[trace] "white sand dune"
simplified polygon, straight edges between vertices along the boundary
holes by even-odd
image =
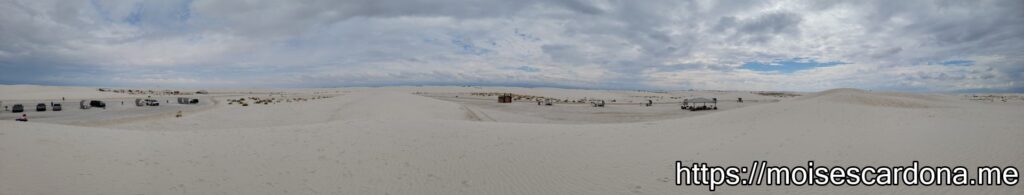
[[[775,165],[804,165],[809,159],[828,166],[907,165],[914,159],[930,165],[1019,166],[1024,162],[1024,110],[1021,105],[977,103],[950,96],[883,93],[847,89],[833,90],[778,102],[746,106],[674,118],[622,123],[580,124],[554,124],[529,109],[578,109],[567,105],[506,109],[449,101],[410,94],[417,91],[444,93],[505,90],[510,88],[471,89],[442,87],[410,88],[353,89],[332,98],[307,102],[241,107],[222,103],[184,117],[137,121],[89,127],[29,122],[0,121],[0,194],[671,194],[710,193],[705,186],[674,186],[674,161],[749,166],[752,160],[766,160]],[[720,187],[716,193],[828,194],[921,193],[965,194],[1023,194],[1024,186],[974,187],[833,187],[787,186]],[[629,98],[631,93],[538,89],[515,88],[516,93],[571,97]],[[717,93],[721,96],[763,97],[746,93]]]

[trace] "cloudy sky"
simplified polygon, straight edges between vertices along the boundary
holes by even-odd
[[[409,85],[492,85],[635,89],[670,89],[789,90],[810,91],[842,87],[907,91],[1024,91],[1024,4],[1024,0],[936,1],[836,1],[586,0],[518,1],[500,0],[248,0],[244,1],[192,0],[142,1],[121,0],[0,0],[0,84],[165,87],[314,87]]]

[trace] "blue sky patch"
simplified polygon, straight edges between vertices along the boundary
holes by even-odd
[[[848,63],[842,62],[819,62],[813,59],[801,58],[791,58],[793,59],[780,60],[776,60],[769,62],[748,62],[742,65],[742,68],[755,71],[768,72],[772,72],[791,73],[802,70],[839,65]]]
[[[491,50],[484,48],[476,46],[472,41],[463,37],[456,37],[451,40],[451,43],[459,48],[459,52],[465,54],[478,55],[482,55],[491,52]]]
[[[975,62],[971,60],[951,60],[947,61],[944,61],[939,64],[945,65],[958,66],[969,66],[974,64]]]
[[[126,23],[127,23],[131,25],[136,25],[136,26],[141,24],[142,20],[143,5],[140,3],[136,3],[133,7],[132,11],[122,20]]]
[[[95,10],[101,19],[108,22],[112,21],[111,17],[110,16],[110,11],[102,7],[97,0],[90,0],[90,6],[91,4],[93,10]]]

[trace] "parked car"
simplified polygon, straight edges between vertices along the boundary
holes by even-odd
[[[145,105],[148,106],[159,106],[159,102],[157,100],[153,99],[146,99],[145,101]]]
[[[95,100],[91,100],[89,104],[92,108],[93,107],[105,108],[105,103],[101,101]]]
[[[177,102],[180,104],[198,104],[199,102],[199,100],[198,99],[183,97],[178,97]]]
[[[56,103],[51,106],[52,111],[62,111],[62,105],[58,103]]]
[[[12,111],[13,113],[17,113],[24,112],[24,108],[23,105],[19,104],[16,104],[12,106]]]
[[[36,109],[37,112],[43,112],[47,110],[46,104],[42,103],[38,103],[40,104],[37,104]]]

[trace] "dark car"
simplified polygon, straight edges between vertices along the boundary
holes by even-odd
[[[16,104],[12,106],[12,112],[17,113],[24,112],[24,109],[23,105],[19,104]]]
[[[52,111],[62,111],[62,105],[58,103],[56,103],[51,106]]]
[[[95,100],[91,100],[89,104],[92,108],[93,107],[105,108],[105,103],[101,101]]]
[[[47,110],[46,104],[42,103],[38,103],[40,104],[37,104],[36,109],[37,112],[43,112]]]

